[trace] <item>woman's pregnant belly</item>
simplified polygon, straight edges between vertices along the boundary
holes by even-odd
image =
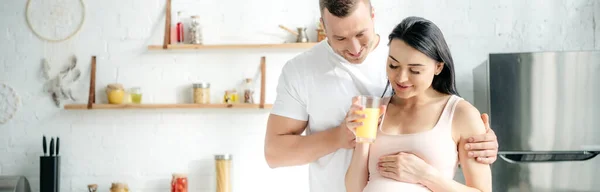
[[[409,183],[401,182],[395,180],[387,179],[375,179],[377,180],[373,180],[369,181],[363,191],[364,192],[431,192],[431,190],[421,185]]]

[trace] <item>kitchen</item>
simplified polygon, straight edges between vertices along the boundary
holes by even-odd
[[[191,46],[189,33],[186,43],[163,50],[167,0],[48,1],[31,0],[27,1],[8,1],[0,9],[3,26],[0,62],[0,81],[7,99],[0,106],[5,107],[0,120],[6,119],[0,126],[0,175],[21,175],[27,178],[34,192],[40,189],[40,158],[43,154],[42,137],[46,136],[49,148],[51,138],[60,138],[60,192],[88,191],[88,184],[98,184],[98,191],[110,191],[111,183],[126,183],[131,191],[170,191],[173,173],[187,174],[189,191],[216,191],[215,155],[231,153],[231,183],[233,191],[308,191],[308,175],[306,166],[269,169],[263,157],[264,136],[269,107],[274,101],[277,78],[285,61],[306,50],[318,40],[318,2],[284,1],[206,1],[172,0],[170,8],[171,15],[170,42],[177,44],[177,25],[181,19],[183,27],[189,27],[192,16],[199,15],[202,44],[225,47]],[[531,0],[485,1],[372,1],[375,11],[376,30],[384,37],[404,18],[411,15],[422,16],[436,22],[443,30],[455,59],[458,89],[465,99],[475,102],[473,70],[488,59],[489,53],[600,50],[600,2],[588,0],[535,1]],[[74,62],[80,75],[72,87],[73,101],[66,99],[57,104],[51,93],[45,91],[47,84],[66,66]],[[125,91],[138,86],[144,104],[158,104],[148,109],[113,109],[105,90],[110,84],[120,84]],[[195,105],[194,84],[210,83],[210,105]],[[243,104],[242,92],[246,77],[253,80],[254,104]],[[108,108],[87,110],[91,78],[95,80],[95,107]],[[225,92],[233,89],[237,90],[241,104],[227,105]],[[305,27],[309,43],[297,42],[299,37],[292,33],[299,27]],[[43,58],[51,69],[48,78],[44,78]],[[65,29],[53,34],[52,21]],[[275,43],[275,47],[247,46]],[[90,74],[95,59],[95,75]]]

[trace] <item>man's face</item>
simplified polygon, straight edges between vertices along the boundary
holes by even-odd
[[[371,46],[376,46],[371,43],[375,40],[373,19],[374,15],[372,13],[370,5],[361,1],[357,6],[354,12],[350,13],[347,17],[341,18],[330,13],[328,9],[324,9],[322,18],[329,43],[335,52],[342,56],[351,63],[359,64],[363,62],[372,48]]]

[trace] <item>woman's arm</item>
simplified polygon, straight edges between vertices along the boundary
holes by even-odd
[[[351,163],[346,173],[345,178],[345,184],[347,192],[362,192],[366,185],[368,181],[368,175],[369,177],[368,168],[368,164],[369,150],[370,144],[366,143],[357,143],[352,156]]]
[[[458,144],[459,159],[466,182],[466,185],[462,184],[450,179],[441,178],[434,175],[428,176],[424,179],[423,184],[433,191],[458,191],[462,192],[477,191],[487,192],[492,190],[492,182],[491,169],[489,165],[480,163],[474,159],[469,157],[465,148],[465,144],[467,143],[467,139],[475,135],[483,134],[486,132],[484,124],[480,119],[480,113],[476,108],[466,101],[460,101],[456,107],[453,119],[453,134],[460,136]]]

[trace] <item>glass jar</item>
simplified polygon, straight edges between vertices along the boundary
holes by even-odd
[[[245,78],[245,82],[243,90],[244,98],[244,103],[253,104],[254,102],[254,91],[253,87],[252,80],[251,78],[247,78],[246,80]]]
[[[108,84],[106,88],[106,93],[108,101],[111,104],[121,104],[124,102],[125,92],[123,86],[120,84]]]
[[[203,44],[202,29],[202,27],[200,23],[200,17],[196,15],[195,16],[191,16],[191,18],[189,30],[189,34],[191,38],[191,40],[190,38],[192,44]]]
[[[185,174],[174,174],[172,175],[171,192],[187,192],[188,190],[188,182],[187,175]]]
[[[231,192],[231,164],[232,156],[229,154],[224,154],[220,155],[215,155],[216,177],[216,188],[217,188],[216,192]]]
[[[238,101],[238,95],[236,90],[234,89],[230,90],[226,90],[225,93],[223,103],[232,104],[237,103]]]
[[[134,88],[130,88],[129,92],[128,92],[130,97],[131,103],[136,104],[141,104],[142,98],[141,88],[139,87],[132,87]]]
[[[203,83],[199,83],[193,84],[193,97],[194,103],[199,104],[209,104],[210,102],[210,84],[206,82],[201,82]]]
[[[110,192],[129,192],[129,189],[127,184],[121,183],[112,183],[110,190]]]

